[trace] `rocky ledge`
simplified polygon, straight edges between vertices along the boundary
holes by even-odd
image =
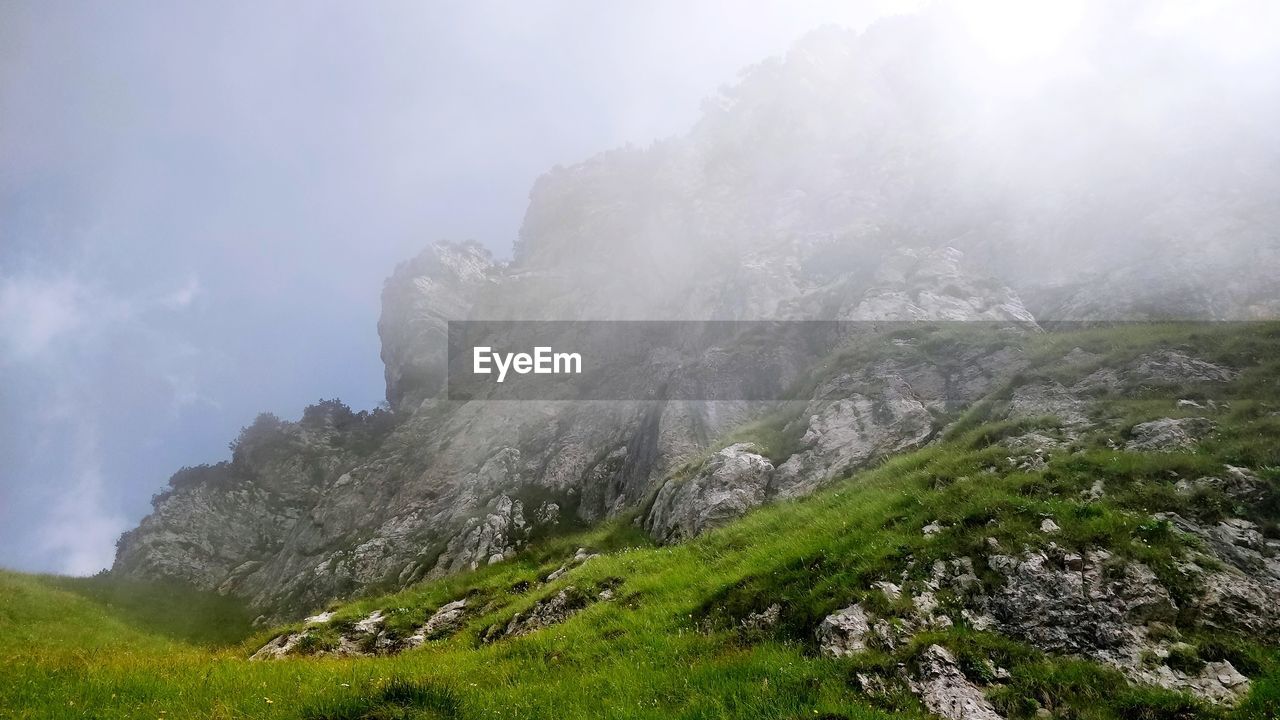
[[[1226,658],[1200,657],[1199,648],[1184,639],[1184,634],[1198,628],[1244,635],[1262,643],[1280,642],[1280,541],[1264,539],[1255,523],[1236,518],[1207,527],[1174,515],[1157,515],[1152,521],[1167,523],[1190,540],[1191,549],[1177,563],[1172,576],[1162,578],[1141,562],[1122,559],[1099,547],[1073,552],[1050,541],[1045,549],[1005,554],[994,539],[989,540],[990,554],[935,562],[926,580],[879,581],[869,590],[884,596],[879,605],[906,610],[876,613],[864,602],[856,602],[821,620],[815,639],[823,655],[846,658],[872,649],[889,651],[908,646],[919,633],[962,624],[975,630],[996,632],[1024,641],[1043,652],[1083,657],[1117,669],[1132,682],[1185,692],[1212,704],[1232,705],[1247,694],[1251,681]],[[955,662],[943,647],[928,647],[916,670],[899,678],[919,694],[930,711],[953,720],[998,718],[978,684],[955,671]],[[994,666],[982,681],[997,684],[1009,674]],[[1052,536],[1058,528],[1050,519],[1041,529]]]

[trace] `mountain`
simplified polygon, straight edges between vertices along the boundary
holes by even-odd
[[[742,428],[669,475],[643,529],[627,516],[529,541],[513,558],[379,594],[316,605],[310,618],[254,632],[226,598],[111,575],[87,580],[0,574],[0,653],[13,660],[0,677],[0,707],[19,717],[481,718],[667,718],[671,717],[1028,719],[1035,718],[1268,720],[1280,712],[1280,449],[1280,325],[1269,323],[1137,323],[1035,332],[998,324],[923,323],[892,324],[879,341],[830,357],[807,383],[826,420],[858,410],[869,367],[920,368],[1006,350],[1022,367],[982,392],[973,377],[955,386],[981,395],[923,447],[898,450],[874,467],[837,473],[821,490],[733,516],[768,493],[793,457],[803,466],[843,453],[857,465],[868,434],[833,443],[828,423],[782,412]],[[376,428],[377,420],[347,418],[332,401],[287,426],[257,423],[300,444],[334,436],[335,427]],[[257,428],[240,439],[236,456],[263,463]],[[898,418],[924,418],[900,397]],[[702,498],[709,513],[682,513]]]
[[[825,28],[801,40],[784,58],[762,62],[712,100],[691,132],[641,149],[614,150],[539,178],[511,261],[498,262],[477,244],[436,244],[396,269],[385,285],[380,329],[390,411],[356,414],[337,402],[312,406],[298,423],[263,416],[240,435],[229,463],[181,470],[154,500],[154,512],[120,539],[113,574],[142,579],[173,579],[247,600],[268,618],[287,618],[353,592],[395,588],[508,559],[540,538],[627,516],[664,541],[690,536],[766,502],[808,494],[843,474],[934,441],[971,407],[1028,366],[1018,344],[1047,322],[1155,319],[1246,319],[1276,315],[1278,144],[1252,108],[1275,106],[1276,88],[1250,86],[1214,94],[1199,73],[1152,93],[1151,61],[1196,54],[1148,37],[1113,58],[1102,28],[1091,64],[1047,67],[1033,86],[986,62],[937,15],[890,18],[861,33]],[[765,367],[788,402],[458,402],[443,396],[447,321],[458,320],[694,320],[983,321],[1003,329],[988,343],[960,348],[927,343],[910,357],[879,356],[865,337],[851,354],[865,362],[843,375],[809,383],[837,343],[768,353],[744,340],[722,349],[733,367]],[[748,424],[782,414],[786,442],[766,453],[723,444]],[[655,366],[625,381],[654,391],[668,380]],[[708,455],[714,459],[694,483],[683,483],[686,465]],[[1043,399],[1048,413],[1075,401]]]

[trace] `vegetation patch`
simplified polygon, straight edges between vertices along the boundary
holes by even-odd
[[[464,717],[459,710],[459,702],[453,691],[420,681],[415,681],[397,677],[348,696],[307,707],[302,712],[303,720],[456,720]]]

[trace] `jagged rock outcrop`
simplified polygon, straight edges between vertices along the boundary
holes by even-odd
[[[1024,367],[1024,360],[1014,348],[995,343],[959,350],[944,357],[881,361],[854,372],[838,373],[818,385],[784,430],[798,436],[794,451],[776,467],[749,444],[741,443],[720,450],[688,477],[671,477],[662,485],[644,523],[651,536],[664,541],[689,537],[770,501],[807,495],[842,475],[929,441],[941,428],[945,414],[970,405]],[[1030,329],[1012,325],[1009,332],[1026,332]]]
[[[255,488],[254,483],[175,489],[140,530],[123,539],[118,569],[145,577],[172,577],[166,557],[195,585],[243,596],[280,619],[374,582],[402,585],[509,559],[530,540],[572,518],[594,522],[634,508],[658,491],[652,532],[667,539],[691,535],[775,497],[793,497],[812,491],[837,475],[927,440],[939,428],[935,416],[967,406],[1012,372],[1022,360],[1011,345],[1035,326],[1010,322],[1009,346],[988,344],[933,359],[904,343],[905,359],[838,376],[820,385],[798,419],[799,446],[783,472],[761,471],[762,486],[730,486],[742,478],[721,481],[725,504],[697,482],[681,493],[655,485],[714,439],[775,407],[769,403],[713,401],[562,403],[534,401],[460,403],[428,398],[415,406],[402,399],[392,425],[356,452],[345,452],[342,432],[315,440],[311,454],[325,459],[322,470],[307,470],[300,491],[282,503],[292,517],[259,520],[268,538],[245,548],[246,531],[219,547],[228,560],[194,556],[182,548],[203,543],[200,527],[222,522],[214,503],[226,504]],[[746,344],[740,350],[719,348],[709,361],[725,368],[728,382],[751,382],[753,376],[735,376],[737,365],[802,369],[830,345],[798,346],[784,355]],[[633,372],[629,382],[660,384],[672,380],[669,371]],[[243,519],[260,510],[252,496],[244,496]],[[275,474],[302,472],[274,466],[261,468],[276,483]]]
[[[910,612],[904,617],[881,618],[856,603],[825,617],[816,630],[819,651],[838,658],[872,649],[902,648],[917,632],[964,622],[976,630],[997,631],[1053,654],[1081,656],[1112,666],[1132,681],[1186,692],[1215,703],[1232,704],[1245,695],[1251,681],[1226,659],[1198,660],[1195,647],[1181,641],[1175,626],[1196,625],[1270,642],[1280,639],[1280,543],[1264,538],[1254,523],[1234,517],[1209,528],[1173,514],[1156,515],[1193,540],[1178,565],[1185,605],[1180,606],[1172,591],[1152,570],[1139,562],[1121,559],[1098,547],[1077,553],[1050,543],[1047,548],[1014,555],[1000,553],[998,542],[987,543],[993,552],[980,561],[1001,579],[987,587],[975,572],[975,561],[967,556],[935,563],[926,581],[909,581],[905,587],[884,580],[875,585],[892,602],[911,590]],[[945,714],[928,702],[926,667],[942,661],[925,657],[920,675],[910,680],[933,713]],[[959,687],[955,698],[982,698]],[[945,612],[938,597],[945,592],[952,600]],[[936,707],[953,707],[939,700]]]
[[[253,591],[253,577],[263,571],[267,559],[287,545],[289,537],[329,486],[340,483],[341,470],[357,461],[367,446],[377,443],[386,431],[384,416],[353,413],[342,404],[330,401],[310,407],[300,422],[284,422],[265,414],[243,431],[234,444],[232,461],[184,469],[173,476],[168,489],[153,498],[154,512],[119,539],[115,570],[140,577],[181,579],[195,586],[243,596]]]
[[[599,553],[595,553],[591,552],[585,548],[578,548],[574,556],[555,570],[550,573],[544,578],[544,582],[552,582],[565,574],[571,569],[599,556]]]
[[[1238,375],[1237,371],[1173,350],[1161,350],[1142,355],[1121,368],[1101,368],[1081,380],[1076,386],[1079,391],[1094,394],[1105,392],[1115,392],[1153,386],[1172,386],[1201,383],[1221,383],[1231,381]]]
[[[406,647],[411,649],[420,646],[426,642],[450,635],[459,630],[467,611],[467,602],[466,598],[442,605],[425,623],[406,640]]]
[[[1190,692],[1215,702],[1233,703],[1248,690],[1248,681],[1225,660],[1200,664],[1198,670],[1172,666],[1166,659],[1179,648],[1150,629],[1159,624],[1172,624],[1180,610],[1161,581],[1146,566],[1131,562],[1108,568],[1112,557],[1103,550],[1090,551],[1083,556],[1051,549],[1050,553],[1031,553],[1021,557],[991,556],[988,564],[1007,579],[1003,590],[988,601],[979,598],[973,603],[995,616],[995,627],[1050,652],[1081,655],[1117,667],[1133,681]],[[1228,627],[1238,631],[1275,612],[1256,605],[1232,618]],[[1211,582],[1201,582],[1200,609],[1216,595]],[[1187,563],[1185,572],[1202,572],[1194,562]],[[1234,587],[1232,597],[1240,597],[1240,587]]]
[[[485,510],[486,514],[479,518],[470,518],[449,542],[432,570],[433,575],[449,574],[463,570],[473,570],[482,565],[496,563],[514,557],[516,549],[527,534],[528,525],[524,518],[523,504],[504,495],[500,495],[489,503]]]

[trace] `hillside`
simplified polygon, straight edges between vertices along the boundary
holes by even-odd
[[[947,717],[1179,718],[1198,717],[1271,718],[1280,713],[1280,452],[1280,326],[1273,324],[1156,324],[1010,335],[1000,328],[920,324],[828,356],[796,391],[802,393],[875,362],[919,363],[930,357],[963,357],[979,348],[1014,346],[1026,364],[946,422],[930,441],[837,477],[809,498],[781,499],[682,542],[658,547],[633,521],[644,509],[591,530],[544,536],[500,563],[329,607],[313,621],[270,630],[222,649],[185,640],[159,622],[146,632],[90,597],[58,588],[54,580],[3,574],[0,705],[11,717],[541,718],[798,717],[854,718],[923,716],[927,709]],[[741,489],[758,466],[747,454],[777,465],[807,449],[785,412],[727,433],[670,475],[678,487],[709,493],[730,474]]]

